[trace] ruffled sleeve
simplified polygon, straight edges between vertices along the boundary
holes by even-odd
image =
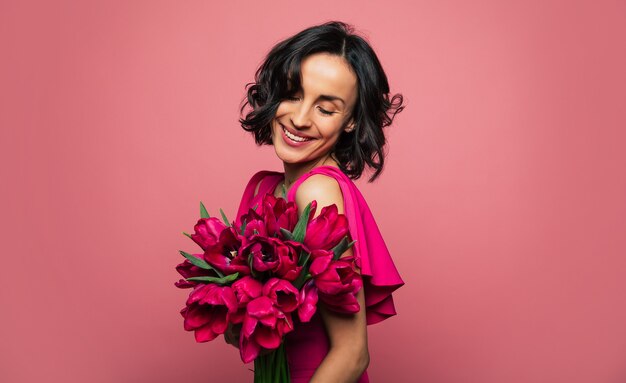
[[[321,173],[331,176],[337,180],[341,188],[344,200],[344,211],[349,223],[349,229],[352,240],[356,240],[353,249],[356,265],[360,267],[363,280],[366,308],[366,317],[367,325],[378,323],[396,314],[392,293],[404,284],[397,270],[375,220],[364,198],[352,180],[337,168],[330,166],[323,166],[314,169],[306,175]],[[295,188],[307,177],[302,177],[297,180],[289,191],[288,196],[288,201],[295,201]]]

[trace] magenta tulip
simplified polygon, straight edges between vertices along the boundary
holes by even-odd
[[[310,252],[310,263],[309,270],[310,274],[314,277],[322,273],[328,269],[328,267],[333,260],[334,255],[333,251],[321,249],[317,249]]]
[[[281,246],[281,250],[278,254],[278,258],[279,262],[274,271],[275,275],[281,278],[293,282],[301,275],[302,266],[298,266],[298,263],[301,251],[307,251],[301,243],[289,240],[283,241],[284,249]]]
[[[231,322],[236,324],[243,322],[247,304],[254,299],[262,295],[263,287],[261,282],[249,276],[244,276],[233,283],[231,287],[235,294],[238,304],[238,311],[231,316]]]
[[[240,255],[243,259],[247,259],[251,254],[252,258],[252,266],[255,271],[262,272],[271,272],[275,276],[292,281],[296,279],[300,273],[301,267],[297,265],[301,244],[291,241],[284,242],[278,238],[270,237],[265,237],[258,235],[254,235],[246,240],[240,250]]]
[[[239,250],[242,245],[242,237],[237,233],[233,227],[227,227],[220,235],[218,242],[212,247],[207,250],[204,255],[206,262],[226,275],[238,272],[242,275],[248,275],[250,272],[247,260],[239,255]]]
[[[247,222],[243,236],[248,237],[252,236],[256,229],[257,234],[266,237],[276,237],[281,239],[285,239],[280,229],[281,227],[291,232],[296,224],[298,219],[297,208],[294,202],[288,202],[282,198],[278,198],[270,193],[266,193],[262,198],[259,205],[256,210],[250,209],[246,213],[241,216],[241,222]]]
[[[336,203],[322,208],[320,215],[311,220],[307,226],[304,242],[305,246],[311,250],[320,249],[330,250],[340,242],[349,232],[348,220],[344,214],[338,214]]]
[[[263,216],[258,213],[257,211],[250,208],[247,213],[246,213],[241,216],[241,221],[243,225],[244,219],[246,223],[245,229],[243,235],[244,238],[249,238],[256,233],[262,236],[267,236],[267,232],[266,225],[263,219]]]
[[[299,297],[299,292],[292,283],[286,280],[277,278],[271,278],[263,285],[263,295],[267,296],[277,308],[286,313],[296,310],[300,302]]]
[[[306,282],[302,287],[300,291],[300,301],[301,303],[297,310],[300,321],[305,322],[309,322],[311,318],[315,313],[317,308],[318,296],[318,291],[312,279]]]
[[[274,306],[270,298],[266,296],[261,296],[247,303],[247,310],[243,322],[240,338],[240,355],[242,360],[246,363],[250,362],[256,358],[259,354],[261,346],[267,349],[274,349],[278,347],[284,334],[293,330],[293,323],[290,313],[285,313]]]
[[[344,257],[330,263],[325,271],[313,277],[318,290],[319,299],[327,305],[332,311],[347,313],[355,313],[359,311],[360,307],[356,298],[356,294],[362,286],[362,280],[360,275],[353,269],[353,257]]]
[[[267,193],[263,196],[262,205],[262,211],[263,219],[266,225],[268,235],[284,239],[282,232],[280,230],[281,227],[292,232],[298,220],[298,214],[295,202],[288,202],[282,198],[276,198],[273,194]]]
[[[237,311],[237,301],[234,293],[230,287],[211,284],[203,284],[195,287],[189,296],[186,303],[188,305],[179,312],[184,317],[184,329],[187,331],[194,331],[196,342],[205,342],[210,341],[226,331],[230,315]]]
[[[195,234],[191,234],[191,239],[201,247],[205,251],[215,245],[218,241],[221,233],[227,226],[216,217],[209,218],[200,218],[194,227]]]

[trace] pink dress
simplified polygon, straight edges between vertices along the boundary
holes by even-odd
[[[374,324],[396,314],[392,293],[404,284],[394,264],[368,205],[352,180],[337,167],[326,165],[315,168],[304,174],[294,182],[287,194],[287,200],[294,202],[296,189],[311,174],[324,174],[338,180],[344,199],[344,213],[348,220],[351,238],[356,241],[353,247],[356,265],[361,269],[365,296],[367,325]],[[317,312],[308,323],[301,322],[294,316],[294,330],[285,335],[285,345],[292,383],[307,383],[327,354],[330,348],[328,336],[321,315]],[[275,188],[284,180],[284,172],[262,170],[253,175],[244,191],[235,222],[239,226],[241,216],[257,203],[265,193],[274,193]],[[370,382],[366,370],[357,381],[360,383]],[[253,195],[259,180],[263,180],[256,196]]]

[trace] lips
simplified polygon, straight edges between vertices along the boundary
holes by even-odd
[[[292,135],[300,138],[309,139],[314,139],[314,137],[312,137],[298,133],[295,132],[291,129],[279,123],[279,124],[282,129],[286,130]]]
[[[280,133],[283,142],[288,146],[294,148],[298,148],[306,146],[310,143],[316,140],[314,139],[300,140],[296,140],[291,138],[286,134],[288,134],[286,130],[282,125],[278,125],[281,126]]]

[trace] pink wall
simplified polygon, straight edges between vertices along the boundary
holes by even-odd
[[[2,227],[5,265],[1,268],[0,382],[172,382],[251,381],[252,373],[240,362],[237,350],[220,340],[199,345],[182,327],[180,310],[189,291],[174,288],[178,250],[195,251],[195,245],[180,232],[192,230],[201,200],[217,215],[219,206],[233,216],[246,180],[258,169],[283,170],[271,147],[258,149],[237,123],[239,102],[262,57],[275,42],[307,26],[332,19],[348,21],[370,38],[386,69],[394,92],[404,93],[407,107],[390,130],[388,166],[377,184],[356,181],[371,206],[406,285],[395,294],[399,315],[369,328],[372,363],[369,370],[373,382],[485,383],[558,382],[626,382],[626,235],[625,109],[626,99],[626,5],[623,1],[583,2],[503,2],[494,0],[471,4],[465,1],[411,2],[387,1],[374,5],[357,2],[227,2],[229,8],[216,2],[118,1],[4,1],[0,4],[1,84]]]

